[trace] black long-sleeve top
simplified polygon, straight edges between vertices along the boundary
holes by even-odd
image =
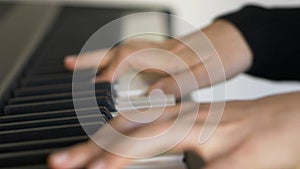
[[[248,72],[250,74],[275,80],[300,80],[300,7],[294,8],[274,8],[270,9],[254,6],[247,6],[236,12],[219,17],[227,20],[234,24],[241,32],[251,48],[253,55],[253,63]]]

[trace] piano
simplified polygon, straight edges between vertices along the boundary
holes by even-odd
[[[0,2],[0,105],[0,169],[47,169],[46,158],[52,152],[72,145],[87,140],[88,136],[82,127],[87,127],[90,132],[94,132],[114,117],[121,107],[115,104],[115,96],[120,96],[127,92],[121,87],[122,81],[126,80],[126,76],[115,85],[105,82],[95,84],[95,93],[98,107],[89,107],[89,101],[88,94],[93,91],[85,90],[88,82],[81,81],[79,98],[85,107],[75,112],[72,95],[72,73],[64,69],[63,58],[69,54],[79,53],[82,47],[90,36],[105,24],[118,18],[129,14],[148,11],[171,13],[168,9],[157,7],[119,8],[121,7],[70,3],[42,3]],[[137,163],[126,168],[153,169],[190,169],[199,168],[204,164],[199,158],[191,153],[184,154],[169,154],[138,161]],[[107,47],[111,43],[111,39],[117,38],[125,31],[133,27],[133,20],[113,29],[114,34],[110,34],[107,38],[99,43],[95,49]],[[154,26],[166,32],[171,32],[170,18],[154,18],[153,22],[158,19],[160,24]],[[90,70],[85,70],[80,73],[89,76]],[[143,90],[142,86],[131,93]]]

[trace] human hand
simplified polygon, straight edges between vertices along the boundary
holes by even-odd
[[[173,94],[178,98],[188,93],[197,88],[205,87],[217,83],[233,76],[247,69],[251,64],[252,55],[250,50],[239,31],[231,24],[223,20],[219,20],[200,31],[195,32],[178,39],[171,39],[158,43],[146,41],[128,41],[110,50],[104,49],[84,54],[77,58],[77,56],[70,56],[65,58],[65,65],[69,70],[74,70],[76,61],[77,61],[76,69],[93,68],[99,68],[102,73],[95,81],[114,81],[124,73],[130,67],[139,71],[154,73],[160,75],[159,79],[148,88],[148,93],[154,89],[161,89],[167,94]],[[192,83],[191,77],[195,79],[195,84]]]
[[[52,168],[57,169],[79,168],[85,166],[92,169],[96,168],[115,169],[121,168],[133,162],[133,157],[146,157],[151,154],[160,153],[164,152],[165,150],[179,152],[186,150],[192,150],[201,156],[206,162],[205,169],[221,169],[225,168],[238,169],[242,168],[261,169],[295,169],[300,167],[300,146],[299,148],[300,136],[299,132],[300,126],[300,108],[299,104],[300,92],[296,93],[283,94],[250,101],[234,101],[226,102],[223,116],[216,130],[206,142],[202,144],[199,143],[199,137],[201,130],[214,124],[206,120],[211,104],[201,104],[200,109],[196,103],[184,103],[171,107],[165,109],[160,117],[151,123],[138,123],[128,120],[122,116],[118,116],[108,124],[112,127],[128,137],[141,138],[149,138],[162,134],[174,125],[178,117],[182,123],[176,129],[171,131],[164,139],[158,139],[150,144],[146,141],[137,143],[131,142],[127,139],[116,135],[112,135],[107,126],[102,128],[97,135],[104,140],[105,147],[126,157],[111,153],[99,147],[93,141],[89,141],[52,155],[49,158],[49,164]],[[138,112],[130,114],[134,117],[136,116],[148,119],[151,113],[145,113]],[[218,106],[211,110],[211,115],[218,114],[218,111],[223,111],[223,106]],[[191,130],[185,130],[188,124],[193,124]],[[154,109],[153,112],[161,111],[163,109]]]

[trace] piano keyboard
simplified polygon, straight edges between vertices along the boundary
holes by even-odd
[[[14,6],[14,12],[10,18],[12,20],[21,17],[20,21],[28,22],[21,31],[30,32],[37,35],[43,33],[33,30],[37,27],[33,21],[38,18],[44,24],[43,28],[51,25],[39,44],[28,58],[24,56],[19,58],[12,57],[15,61],[11,60],[9,54],[14,52],[23,45],[26,41],[21,46],[16,45],[16,50],[4,50],[0,48],[3,54],[8,54],[4,60],[0,56],[0,60],[5,61],[9,64],[2,66],[7,68],[12,67],[9,71],[13,72],[13,77],[8,76],[0,80],[0,169],[47,169],[46,160],[49,153],[87,140],[88,136],[92,134],[116,115],[117,110],[128,110],[129,103],[128,100],[121,98],[113,98],[116,93],[109,82],[95,83],[95,91],[88,90],[87,86],[92,85],[88,82],[92,77],[92,70],[81,70],[80,73],[82,81],[76,81],[78,90],[76,93],[76,100],[73,100],[72,93],[72,72],[67,71],[63,64],[64,57],[69,54],[79,53],[86,40],[97,30],[103,25],[128,13],[144,11],[146,9],[122,9],[97,7],[93,8],[68,5],[67,6],[46,4],[17,6],[4,4],[5,9],[12,9]],[[138,160],[136,165],[129,166],[127,169],[131,169],[135,168],[142,169],[181,169],[186,168],[184,164],[182,155],[167,155],[143,160]],[[148,100],[142,97],[138,97],[133,100],[133,104],[137,107],[141,108],[149,106]],[[99,107],[90,107],[89,102],[93,99],[89,97],[91,93],[95,93],[97,103]],[[75,112],[74,108],[73,101],[78,101],[86,106]],[[104,48],[110,45],[109,39],[100,43],[96,48]],[[174,98],[167,96],[167,105],[174,105]],[[10,27],[0,30],[0,34],[6,35],[5,31],[9,31]],[[20,35],[20,41],[26,40],[26,33]],[[8,19],[6,24],[10,24],[15,26],[15,24]],[[33,11],[38,13],[44,12],[49,14],[37,15]],[[10,63],[17,63],[17,69]],[[159,100],[153,106],[159,106]],[[116,36],[120,35],[112,33],[111,37]],[[30,29],[25,27],[29,25],[33,26]],[[0,75],[7,72],[5,71],[0,71]],[[189,169],[200,167],[192,167],[188,164]],[[51,20],[46,24],[46,19]],[[14,35],[12,39],[19,37]],[[119,30],[116,32],[123,32]],[[28,37],[35,39],[35,37]],[[115,29],[121,29],[121,27]]]
[[[87,12],[85,8],[79,8],[65,7],[43,41],[31,57],[21,76],[17,81],[18,85],[12,92],[11,96],[7,101],[3,107],[0,119],[0,168],[46,168],[46,159],[48,154],[60,148],[67,147],[79,142],[84,141],[88,139],[87,133],[82,129],[82,126],[87,127],[93,133],[108,121],[113,118],[111,112],[116,111],[111,92],[111,84],[106,82],[95,84],[95,92],[99,108],[86,107],[76,113],[74,109],[72,97],[72,72],[67,71],[64,67],[63,62],[63,57],[68,54],[78,53],[85,41],[95,31],[102,25],[120,15],[108,15],[111,17],[101,18],[109,10],[101,10],[101,12],[94,10],[88,12],[91,17],[87,18],[86,14]],[[81,104],[87,103],[92,99],[85,96],[94,91],[84,91],[88,84],[82,80],[82,90],[77,95]],[[81,72],[84,77],[91,78],[89,69]],[[101,115],[98,114],[100,108]]]

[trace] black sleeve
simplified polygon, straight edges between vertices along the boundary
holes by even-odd
[[[239,11],[219,17],[219,19],[226,19],[235,25],[241,32],[248,43],[254,55],[252,67],[248,71],[249,74],[276,80],[300,80],[300,7],[294,8],[278,8],[268,9],[255,6],[247,6]]]

